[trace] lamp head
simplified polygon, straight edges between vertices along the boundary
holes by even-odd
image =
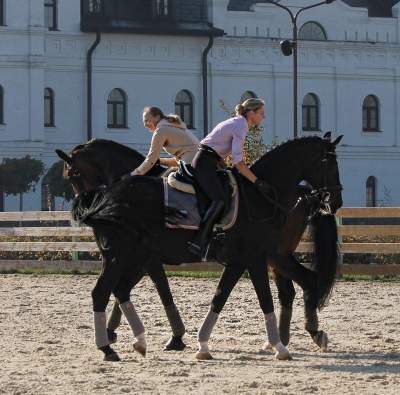
[[[288,56],[292,55],[293,51],[293,45],[294,45],[292,41],[288,40],[284,40],[280,42],[280,44],[281,50],[284,56]]]

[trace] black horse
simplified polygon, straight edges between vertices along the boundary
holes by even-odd
[[[332,287],[336,270],[337,257],[336,244],[337,240],[336,225],[333,216],[317,216],[314,222],[317,252],[314,272],[307,270],[291,258],[280,253],[283,249],[279,247],[285,218],[298,199],[297,185],[300,180],[306,179],[324,199],[324,203],[333,213],[342,205],[338,169],[334,151],[339,139],[332,143],[315,137],[301,139],[285,143],[259,160],[252,168],[257,175],[275,186],[280,200],[280,206],[284,207],[272,222],[261,221],[275,211],[245,179],[241,180],[241,196],[238,220],[227,236],[221,257],[227,264],[222,275],[211,309],[218,313],[225,303],[232,289],[244,271],[248,270],[264,313],[270,308],[269,303],[270,298],[265,261],[267,256],[271,265],[281,274],[298,282],[305,292],[305,304],[313,308],[322,307]],[[152,257],[146,267],[162,267],[160,262],[174,264],[196,260],[185,248],[185,243],[193,237],[192,231],[165,229],[163,222],[163,197],[161,180],[148,177],[137,177],[116,184],[109,192],[104,194],[103,204],[112,201],[112,205],[119,213],[113,217],[130,225],[137,237],[136,249],[148,251],[142,256]],[[70,157],[59,151],[59,155],[68,163],[67,174],[77,192],[95,190],[99,185],[111,183],[133,166],[124,162],[120,145],[105,141],[98,141],[74,150]],[[110,222],[110,209],[105,216],[97,203],[86,211],[86,223]],[[106,288],[105,281],[101,281],[101,292],[94,292],[94,304],[99,293],[110,294],[116,286],[115,282]]]

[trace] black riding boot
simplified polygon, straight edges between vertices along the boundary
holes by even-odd
[[[197,233],[193,241],[187,243],[189,251],[195,255],[202,257],[204,256],[209,240],[209,238],[212,232],[214,224],[222,213],[224,208],[224,201],[213,201],[211,205],[207,211],[200,224],[200,228]]]

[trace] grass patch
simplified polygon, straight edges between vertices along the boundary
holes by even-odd
[[[338,281],[349,282],[363,281],[384,282],[400,282],[400,276],[392,275],[358,275],[346,274],[342,274],[337,277]]]

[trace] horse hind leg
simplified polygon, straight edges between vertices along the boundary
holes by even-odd
[[[185,349],[186,345],[182,339],[186,331],[185,327],[181,318],[179,311],[174,302],[172,294],[170,289],[168,280],[166,276],[165,271],[161,263],[157,259],[151,264],[146,265],[148,273],[156,288],[165,310],[172,332],[172,336],[167,342],[164,347],[164,351],[181,351]]]

